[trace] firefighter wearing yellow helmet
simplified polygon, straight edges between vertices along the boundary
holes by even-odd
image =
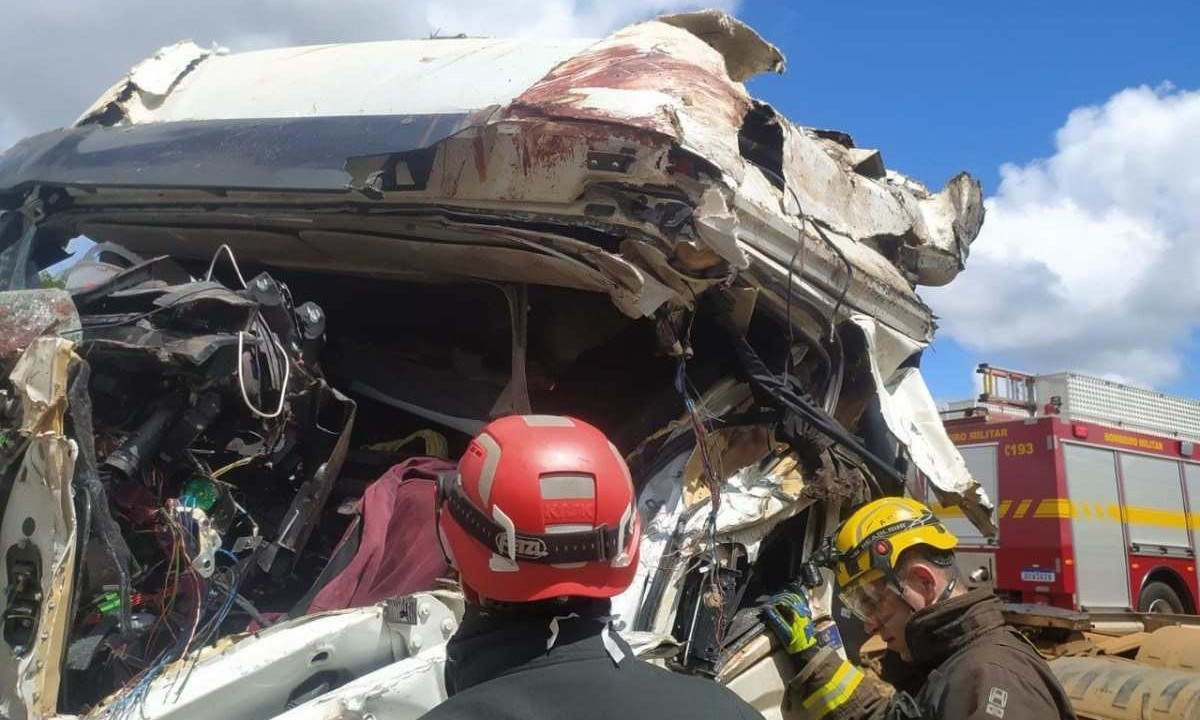
[[[831,565],[842,602],[862,621],[867,634],[878,634],[889,649],[883,663],[883,679],[895,685],[895,692],[886,692],[841,656],[837,632],[816,631],[805,589],[796,584],[771,598],[764,607],[763,620],[779,637],[798,671],[784,694],[783,717],[798,720],[982,720],[1075,718],[1067,695],[1039,654],[1013,629],[1004,624],[1000,601],[989,590],[966,588],[954,564],[957,539],[927,506],[909,498],[885,497],[858,508],[837,529],[820,555],[823,564]]]
[[[914,500],[900,497],[886,497],[864,505],[842,524],[834,536],[836,581],[844,603],[867,623],[884,590],[895,592],[903,596],[905,589],[898,575],[899,562],[905,551],[925,549],[942,552],[924,552],[925,560],[951,571],[938,600],[945,600],[958,589],[959,580],[951,553],[959,542],[926,505]]]

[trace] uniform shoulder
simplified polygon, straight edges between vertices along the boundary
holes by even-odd
[[[944,710],[938,717],[953,718],[998,717],[1014,717],[1043,718],[1070,717],[1067,703],[1048,668],[1037,660],[1015,649],[1000,649],[996,653],[970,655],[942,669],[946,679],[934,693],[942,696],[938,705]]]
[[[722,718],[742,718],[746,720],[761,720],[762,716],[757,710],[730,689],[710,679],[671,671],[653,664],[638,660],[636,664],[636,672],[645,674],[647,680],[654,683],[668,693],[677,693],[679,697],[686,697],[697,705],[710,708],[711,713],[706,713],[707,717]]]
[[[982,666],[993,665],[1015,668],[1030,668],[1047,669],[1045,662],[1032,645],[1010,628],[1002,627],[986,634],[946,660],[938,670],[950,677],[977,672]]]

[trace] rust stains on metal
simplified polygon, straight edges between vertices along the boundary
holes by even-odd
[[[0,363],[9,363],[15,360],[34,339],[43,335],[80,330],[80,321],[74,304],[66,291],[55,289],[5,292],[0,297],[0,326],[6,329],[0,336]]]
[[[562,162],[574,159],[579,153],[579,133],[576,128],[559,123],[528,123],[523,125],[523,130],[520,135],[519,142],[522,170],[528,176],[533,168],[552,166]]]
[[[570,59],[516,98],[505,113],[507,118],[548,117],[630,125],[654,131],[678,139],[681,135],[676,109],[708,115],[732,128],[739,127],[750,105],[748,97],[721,69],[707,67],[700,59],[666,53],[657,49],[644,49],[633,44],[620,43],[603,45]],[[620,112],[613,109],[613,92],[627,99]]]
[[[486,182],[487,178],[487,157],[484,145],[484,139],[481,134],[476,134],[473,140],[474,161],[475,167],[479,182]]]

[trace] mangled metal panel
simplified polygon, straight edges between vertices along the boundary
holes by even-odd
[[[13,478],[0,521],[0,547],[5,552],[0,562],[0,583],[6,590],[2,606],[4,652],[0,652],[0,682],[16,694],[0,693],[0,714],[7,718],[41,718],[55,715],[60,682],[60,660],[65,650],[72,611],[72,585],[75,572],[76,519],[71,480],[79,447],[63,433],[69,372],[74,356],[72,342],[48,335],[32,341],[8,376],[21,401],[21,421],[18,438],[5,437],[7,441],[24,443],[16,468],[2,468]]]
[[[150,685],[135,713],[146,720],[195,720],[218,716],[231,720],[343,718],[361,720],[363,713],[377,712],[379,717],[416,718],[446,698],[443,676],[445,640],[457,629],[462,612],[462,599],[446,592],[416,594],[389,601],[387,605],[328,612],[289,620],[250,636],[228,638],[172,665]],[[314,678],[356,678],[328,692],[314,694],[308,688]],[[98,716],[118,716],[118,694],[98,708]]]
[[[845,286],[849,298],[876,284],[853,308],[872,313],[884,288],[926,321],[887,320],[914,338],[927,340],[928,312],[912,295],[904,277],[938,283],[947,276],[914,268],[938,265],[920,248],[945,248],[952,237],[955,267],[960,265],[980,212],[968,182],[948,199],[881,174],[882,162],[873,155],[797,128],[750,99],[740,81],[756,72],[781,69],[781,55],[745,26],[720,13],[700,13],[634,25],[597,44],[558,45],[536,41],[401,41],[205,57],[191,64],[149,116],[124,117],[139,133],[89,135],[34,138],[0,161],[0,177],[11,183],[35,181],[100,185],[145,184],[180,187],[261,188],[360,191],[369,199],[391,203],[453,202],[529,220],[580,219],[597,228],[634,228],[658,237],[673,273],[656,272],[658,282],[670,285],[677,275],[714,281],[748,267],[752,249],[786,260],[797,242],[812,246],[814,257],[827,245],[847,260],[854,278],[836,278],[837,257],[821,283],[826,303]],[[449,87],[463,68],[500,59],[520,64],[520,72],[503,74],[503,92],[465,72],[471,83],[452,107],[413,89],[426,81]],[[390,54],[428,59],[429,68],[403,70],[384,101],[369,87],[346,81],[364,62]],[[602,183],[612,180],[633,188],[675,184],[688,196],[674,207],[648,215],[637,209],[637,191],[617,190],[617,204],[595,202]],[[671,173],[666,152],[673,144],[719,170],[719,178]],[[272,93],[273,108],[261,108],[261,83],[237,85],[249,77],[304,87],[329,102]],[[425,178],[399,155],[443,140]],[[87,145],[86,168],[45,161],[60,145]],[[327,161],[289,160],[297,135],[328,138],[314,151]],[[751,143],[763,148],[752,158],[741,150],[748,114],[753,110],[761,125]],[[337,88],[284,82],[302,67],[305,77],[339,77]],[[171,144],[170,163],[145,165],[141,160],[155,144]],[[511,103],[491,115],[448,111],[499,103],[511,95]],[[212,147],[238,147],[231,158],[211,157]],[[201,164],[186,157],[190,146],[207,155]],[[384,127],[392,118],[417,131]],[[178,68],[170,52],[155,62]],[[100,196],[77,198],[83,204],[104,203]],[[196,109],[169,114],[174,102]],[[271,156],[242,157],[245,148]],[[679,216],[668,228],[663,211]],[[149,71],[139,66],[129,82]],[[332,117],[352,109],[360,115]],[[820,238],[816,224],[832,237]]]
[[[695,12],[659,16],[656,21],[687,30],[702,39],[720,53],[724,59],[727,75],[736,82],[744,82],[755,75],[766,72],[783,73],[786,61],[779,49],[765,41],[754,29],[719,10],[704,10]]]
[[[914,465],[926,476],[940,503],[946,505],[953,504],[962,508],[968,519],[987,536],[995,536],[996,528],[991,519],[993,504],[978,481],[972,477],[961,455],[945,433],[940,414],[918,369],[900,366],[922,347],[867,316],[857,315],[851,319],[862,331],[867,343],[870,369],[883,417],[891,433],[905,448]]]
[[[508,118],[532,117],[629,125],[675,139],[682,147],[692,150],[739,180],[743,166],[736,133],[750,107],[750,99],[743,86],[729,77],[723,54],[688,30],[656,21],[625,28],[564,62],[514,100],[503,115]]]
[[[984,215],[980,182],[963,173],[950,180],[942,191],[933,194],[926,187],[891,170],[879,178],[862,175],[858,150],[819,135],[816,131],[783,123],[783,173],[790,191],[783,199],[789,213],[803,214],[830,231],[867,244],[899,266],[913,282],[926,285],[945,285],[964,267],[970,244],[979,233]]]
[[[76,121],[76,125],[88,122],[105,122],[109,124],[123,118],[136,122],[148,120],[152,109],[162,103],[181,78],[215,51],[202,48],[190,41],[183,41],[172,45],[161,48],[151,57],[134,66],[129,73],[106,92]]]

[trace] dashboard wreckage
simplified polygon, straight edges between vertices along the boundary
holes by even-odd
[[[880,152],[857,147],[846,133],[796,126],[748,94],[742,82],[760,72],[783,72],[784,57],[746,25],[714,11],[660,17],[597,40],[430,39],[228,53],[181,42],[140,63],[69,127],[25,139],[0,156],[0,507],[1,713],[5,718],[414,718],[443,698],[443,646],[463,608],[432,533],[432,483],[490,418],[513,413],[573,414],[603,428],[631,464],[645,530],[637,581],[614,603],[620,630],[646,657],[727,683],[770,717],[777,716],[784,679],[755,603],[793,578],[843,512],[873,496],[898,493],[919,472],[942,504],[954,504],[986,528],[991,507],[946,435],[917,365],[936,325],[914,287],[949,283],[962,268],[984,217],[979,183],[963,173],[935,193],[884,166]],[[94,243],[82,258],[64,263],[69,243],[80,236]]]

